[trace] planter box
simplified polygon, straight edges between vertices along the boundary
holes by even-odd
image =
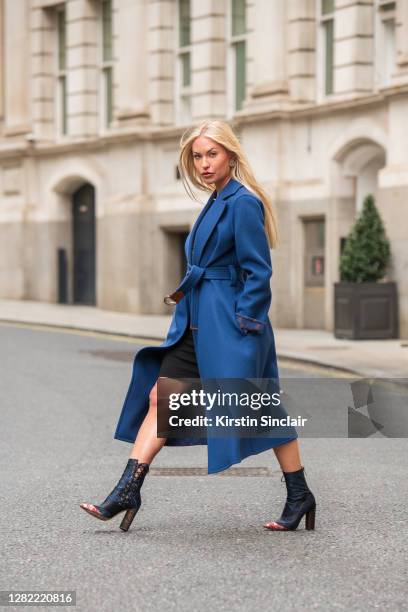
[[[395,282],[378,283],[374,282],[357,283],[347,282],[339,282],[334,284],[334,305],[335,311],[334,334],[336,338],[359,339],[390,339],[399,337],[398,306],[397,286]]]

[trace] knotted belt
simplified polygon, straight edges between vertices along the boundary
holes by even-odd
[[[236,285],[238,279],[243,280],[245,272],[240,268],[234,265],[222,266],[213,266],[203,267],[196,265],[188,264],[186,274],[177,288],[174,292],[165,296],[163,301],[168,305],[175,305],[193,289],[204,279],[231,280],[231,285]],[[192,315],[191,325],[195,327],[197,319],[197,306],[193,290],[191,303]]]

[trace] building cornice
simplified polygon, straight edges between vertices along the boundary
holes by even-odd
[[[280,109],[261,111],[257,112],[253,111],[249,113],[242,111],[238,113],[234,116],[234,123],[240,125],[250,123],[263,122],[267,120],[286,119],[296,119],[306,117],[317,117],[334,114],[346,111],[352,111],[357,108],[362,109],[379,106],[387,102],[388,99],[394,98],[408,94],[408,82],[407,84],[384,88],[375,93],[367,94],[352,98],[336,97],[334,96],[320,103],[303,103],[296,108],[294,107],[293,102],[288,109],[287,103],[283,102]]]
[[[172,142],[180,138],[184,131],[191,128],[191,124],[177,126],[158,126],[146,125],[117,130],[106,134],[66,140],[62,142],[41,141],[33,140],[32,135],[26,142],[8,143],[4,139],[0,147],[0,160],[27,157],[44,157],[81,151],[94,151],[126,143],[163,141],[168,140]],[[228,120],[233,127],[241,127],[245,125],[267,121],[288,120],[295,120],[300,118],[313,117],[317,118],[358,109],[367,109],[384,104],[387,100],[408,94],[408,83],[406,84],[384,88],[375,93],[351,98],[332,98],[319,103],[307,103],[299,104],[297,108],[292,103],[282,102],[280,107],[268,110],[246,112],[241,110]]]

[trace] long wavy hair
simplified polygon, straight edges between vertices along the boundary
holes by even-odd
[[[183,134],[180,141],[180,150],[178,165],[179,172],[186,192],[193,199],[198,201],[193,192],[189,183],[199,189],[212,192],[215,188],[214,184],[205,184],[195,169],[192,151],[193,142],[198,137],[203,135],[213,140],[224,147],[231,155],[235,162],[235,166],[230,168],[232,177],[241,182],[250,190],[256,194],[264,205],[265,219],[265,230],[270,248],[275,248],[278,243],[278,236],[277,219],[271,199],[267,192],[260,186],[255,177],[237,136],[227,122],[219,120],[209,120],[201,122],[195,126],[186,130]]]

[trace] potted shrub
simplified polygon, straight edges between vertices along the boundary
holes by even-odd
[[[335,325],[334,335],[338,338],[361,339],[381,339],[398,337],[398,311],[396,282],[383,282],[391,257],[390,244],[372,195],[368,195],[364,202],[362,211],[346,240],[340,259],[340,281],[334,285]]]

